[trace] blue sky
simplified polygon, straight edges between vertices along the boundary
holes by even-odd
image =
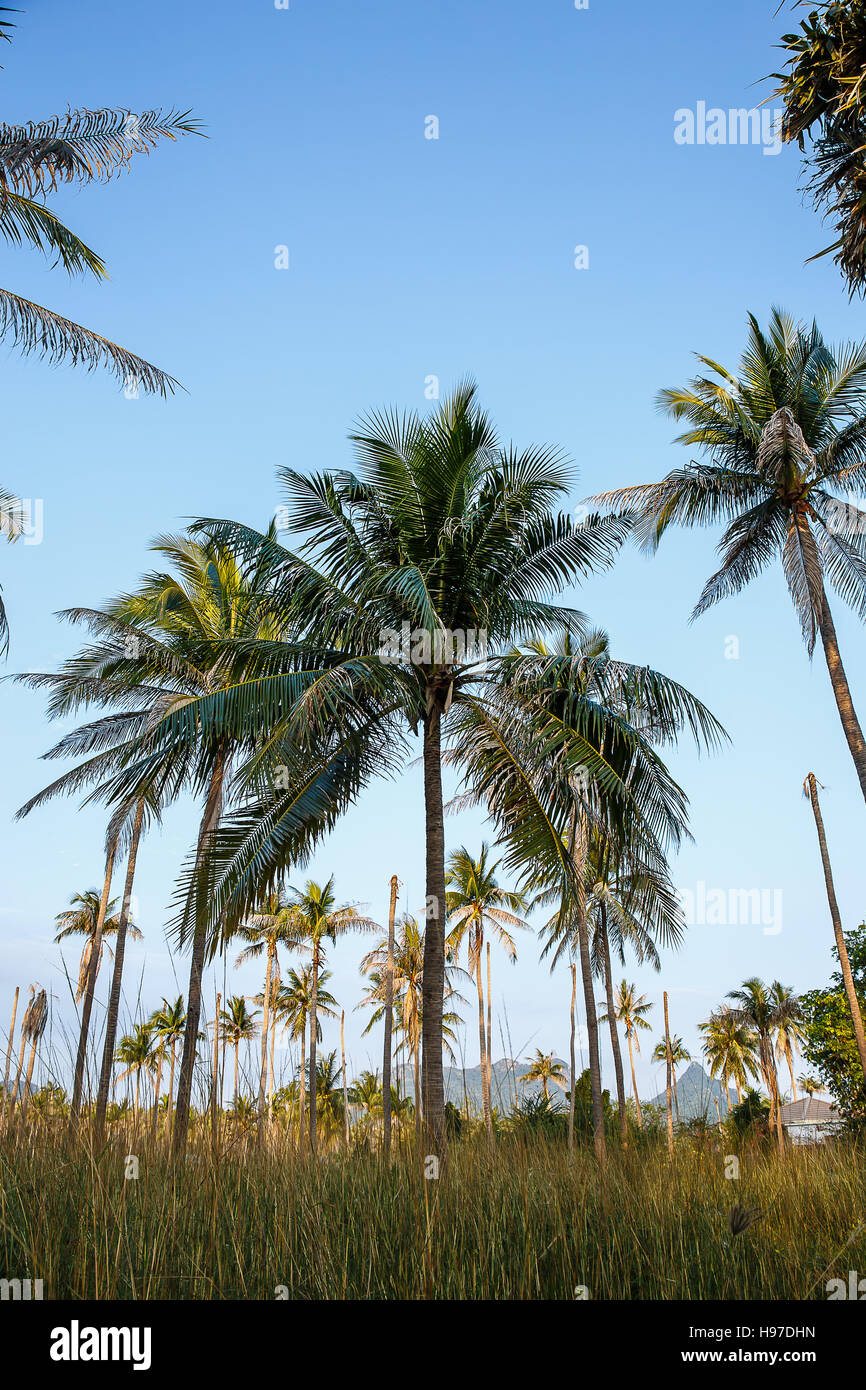
[[[108,186],[61,193],[52,204],[108,262],[110,282],[68,281],[32,251],[5,247],[2,284],[122,342],[180,378],[187,391],[172,400],[127,400],[110,377],[47,367],[2,348],[3,484],[44,504],[44,540],[0,552],[0,572],[14,633],[7,671],[52,669],[77,643],[52,614],[63,606],[99,604],[149,566],[148,540],[196,515],[227,515],[263,525],[279,503],[275,468],[346,465],[348,427],[364,409],[388,403],[425,408],[425,379],[436,374],[443,390],[470,372],[506,440],[558,443],[580,467],[573,497],[658,476],[687,458],[654,406],[655,391],[691,376],[693,350],[736,364],[749,309],[765,320],[772,303],[818,321],[830,342],[860,336],[864,319],[829,261],[803,263],[830,238],[800,195],[797,152],[766,155],[758,145],[677,145],[674,115],[679,108],[752,106],[769,94],[775,44],[792,19],[752,0],[670,0],[663,6],[596,0],[579,12],[569,0],[292,2],[284,11],[269,1],[68,5],[31,3],[2,59],[3,119],[11,123],[83,106],[192,108],[209,137],[164,144]],[[671,760],[691,799],[694,840],[675,864],[680,888],[782,891],[782,931],[766,935],[760,926],[696,926],[659,976],[628,964],[625,971],[657,1004],[668,987],[673,1029],[696,1051],[696,1023],[748,974],[808,989],[829,976],[831,931],[802,778],[812,769],[826,786],[824,810],[845,926],[861,921],[862,802],[819,653],[810,667],[779,571],[690,627],[687,615],[714,560],[711,533],[671,533],[652,561],[631,552],[571,598],[609,631],[617,655],[662,669],[700,694],[730,731],[731,749],[699,761],[685,745]],[[101,878],[101,815],[62,803],[13,825],[14,810],[55,771],[37,759],[62,729],[47,726],[39,696],[1,685],[3,898],[0,902],[0,1029],[15,985],[38,980],[56,994],[57,1027],[71,1019],[52,922],[71,894]],[[337,877],[338,893],[384,919],[390,874],[402,878],[401,905],[419,911],[424,891],[420,768],[411,765],[399,781],[374,786],[306,872]],[[175,874],[195,832],[195,808],[178,805],[142,850],[137,898],[145,941],[128,951],[128,1009],[149,1008],[186,985],[186,960],[170,961],[162,935]],[[496,960],[493,1003],[520,1056],[536,1046],[567,1054],[569,982],[549,974],[527,936],[516,968]],[[347,1011],[347,1046],[356,1069],[379,1057],[379,1038],[361,1040],[357,942],[334,956],[332,989]],[[861,630],[837,601],[836,620],[855,700],[866,684]],[[477,846],[485,830],[478,816],[448,822],[449,843]],[[228,970],[230,990],[254,992],[257,972]],[[658,1071],[643,1059],[639,1079],[646,1095],[657,1089]],[[466,1063],[478,1058],[468,1010]],[[589,268],[574,268],[575,246],[588,247]],[[274,268],[278,246],[289,247],[290,269]],[[427,117],[438,117],[439,139],[424,139]],[[725,659],[727,638],[739,639],[739,659]]]

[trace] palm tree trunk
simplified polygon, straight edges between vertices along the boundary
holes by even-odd
[[[233,1107],[236,1113],[237,1109],[238,1087],[239,1048],[240,1037],[235,1038],[234,1050],[235,1054],[234,1063],[234,1084]]]
[[[793,1059],[793,1053],[790,1038],[786,1037],[785,1044],[785,1051],[792,1087],[792,1096],[795,1101],[799,1099],[794,1072]]]
[[[486,1062],[486,1076],[488,1109],[491,1115],[490,1133],[492,1138],[492,1001],[491,962],[490,942],[486,943],[487,989],[487,1026],[485,1058]]]
[[[276,1021],[276,1000],[272,1000],[271,1014],[270,1037],[269,1070],[268,1105],[268,1120],[271,1125],[273,1118],[273,1104],[275,1069],[274,1053],[275,1049]]]
[[[576,966],[573,962],[570,967],[572,979],[572,986],[570,1012],[570,1076],[571,1084],[569,1101],[568,1124],[568,1152],[573,1154],[574,1142],[575,1090],[576,1086],[575,1065],[575,1018],[576,996]]]
[[[303,1016],[302,1021],[301,1034],[300,1081],[299,1102],[299,1151],[303,1146],[305,1123],[305,1099],[306,1077],[306,1033],[307,1019]]]
[[[442,1057],[444,981],[445,844],[441,765],[441,709],[437,695],[433,693],[432,705],[424,720],[424,744],[423,753],[426,833],[426,922],[423,962],[423,996],[422,1025],[423,1031],[422,1094],[427,1146],[431,1155],[444,1155],[445,1145],[443,1061]]]
[[[600,909],[600,922],[604,977],[609,1027],[614,1062],[619,1118],[620,1136],[623,1147],[628,1147],[628,1123],[624,1077],[613,990],[611,962],[607,929],[606,908],[603,902]]]
[[[806,787],[812,806],[817,832],[830,913],[838,956],[861,1067],[866,1080],[866,1035],[842,927],[835,891],[814,773],[810,773],[806,780]]]
[[[586,1013],[593,1121],[594,1151],[599,1162],[606,1161],[606,1139],[605,1135],[597,1012],[589,947],[584,872],[585,843],[583,829],[574,825],[572,838],[577,887],[575,907],[578,932],[579,952]]]
[[[138,848],[142,827],[145,804],[144,795],[138,799],[132,831],[121,915],[117,933],[113,973],[106,1020],[106,1028],[96,1107],[96,1127],[97,1141],[103,1133],[114,1059],[125,948]]]
[[[416,1158],[421,1153],[422,1133],[422,1111],[419,1093],[419,1048],[420,1040],[416,1033],[413,1055],[414,1089],[415,1101]]]
[[[383,1063],[383,1157],[389,1160],[391,1140],[391,1064],[393,1017],[394,936],[396,905],[399,885],[397,875],[393,874],[390,883],[390,895],[385,990],[385,1005]]]
[[[169,1136],[171,1137],[173,1130],[173,1114],[174,1092],[175,1067],[176,1057],[176,1040],[172,1039],[171,1049],[170,1080],[168,1103],[168,1122]]]
[[[211,1101],[211,1136],[214,1155],[217,1151],[219,1135],[219,1107],[220,1103],[219,1046],[221,994],[218,992],[216,996],[214,1019],[214,1040],[212,1070]]]
[[[632,1081],[637,1114],[638,1127],[642,1130],[642,1116],[636,1079],[633,1051],[632,1036],[632,1029],[627,1026],[626,1030],[627,1034],[630,1062]]]
[[[819,627],[827,666],[842,725],[864,797],[866,799],[866,742],[853,703],[846,675],[839,651],[835,628],[827,599],[825,594]]]
[[[668,994],[665,990],[663,995],[664,1007],[666,1060],[666,1100],[667,1122],[667,1140],[669,1156],[673,1157],[674,1145],[674,1139],[672,1105],[672,1067],[668,1007]]]
[[[140,1088],[141,1070],[140,1065],[136,1070],[136,1074],[133,1109],[133,1136],[137,1131],[137,1125],[139,1102]]]
[[[344,1041],[344,1032],[345,1010],[341,1010],[341,1033],[340,1037],[341,1045],[342,1083],[344,1114],[344,1137],[346,1150],[349,1146],[349,1114],[345,1050]]]
[[[487,1091],[486,1050],[486,1041],[484,1021],[484,1005],[481,966],[481,949],[480,942],[476,958],[476,981],[478,1000],[478,1019],[483,1122],[489,1138],[492,1138],[492,1120],[490,1110],[489,1096]]]
[[[21,1115],[22,1120],[25,1118],[30,1096],[32,1077],[36,1053],[37,1043],[37,1038],[34,1037],[32,1041],[28,1061],[27,1071],[22,1099]]]
[[[267,1072],[267,1054],[269,1035],[271,981],[273,953],[276,944],[272,941],[267,941],[266,948],[266,972],[263,999],[263,1019],[261,1035],[261,1058],[257,1115],[258,1138],[261,1139],[264,1116]]]
[[[153,1120],[153,1136],[155,1141],[158,1133],[158,1117],[159,1095],[161,1084],[161,1077],[162,1059],[157,1056],[157,1069],[155,1073],[155,1085]]]
[[[83,1004],[69,1121],[70,1127],[74,1126],[80,1111],[85,1069],[87,1043],[94,996],[96,978],[102,946],[102,933],[110,892],[117,842],[113,842],[108,848],[103,889],[100,902]]]
[[[311,996],[310,1001],[310,1121],[309,1130],[311,1154],[315,1158],[317,1151],[317,1076],[316,1072],[317,1052],[317,1001],[320,960],[320,943],[317,939],[313,947]]]
[[[225,771],[225,756],[221,752],[215,759],[209,785],[197,843],[195,927],[191,958],[186,1020],[178,1086],[173,1138],[173,1152],[176,1158],[182,1156],[185,1150],[188,1132],[193,1076],[197,1051],[201,1004],[202,977],[207,945],[207,909],[204,900],[204,884],[199,881],[205,870],[209,838],[218,825],[222,807],[222,794]]]

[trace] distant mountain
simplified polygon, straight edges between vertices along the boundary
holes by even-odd
[[[684,1072],[680,1074],[677,1080],[677,1093],[680,1120],[692,1119],[701,1116],[714,1122],[718,1117],[715,1103],[717,1099],[722,1119],[726,1117],[725,1093],[723,1085],[717,1080],[710,1078],[698,1063],[692,1062]],[[662,1090],[650,1103],[666,1109],[666,1091]],[[732,1105],[736,1105],[736,1095],[731,1091],[730,1096]]]
[[[523,1086],[522,1079],[529,1069],[528,1064],[502,1058],[491,1066],[491,1084],[492,1104],[501,1112],[509,1111],[517,1098],[541,1095],[543,1089],[540,1083],[533,1081]],[[482,1110],[481,1066],[462,1068],[445,1066],[443,1070],[444,1074],[445,1100],[462,1109],[468,1100],[469,1109],[480,1114]],[[400,1082],[401,1092],[411,1096],[413,1092],[411,1075],[407,1070],[405,1081],[401,1074]],[[551,1084],[550,1089],[551,1098],[555,1105],[557,1095],[562,1097],[563,1093],[558,1086]],[[563,1063],[567,1077],[568,1071],[567,1063]]]

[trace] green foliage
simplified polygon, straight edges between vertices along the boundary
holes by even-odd
[[[803,1054],[810,1067],[817,1071],[846,1121],[853,1125],[866,1124],[866,1088],[857,1050],[848,1003],[840,971],[835,971],[827,988],[810,991],[801,997],[804,1037]],[[862,924],[855,930],[844,934],[847,949],[861,1010],[866,1017],[866,924]],[[833,954],[838,960],[838,953],[834,947]]]
[[[743,1100],[733,1108],[730,1119],[735,1131],[743,1137],[748,1133],[767,1133],[770,1108],[769,1103],[758,1091],[750,1087],[746,1092]]]

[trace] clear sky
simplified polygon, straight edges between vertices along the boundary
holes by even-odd
[[[68,281],[31,250],[3,247],[3,284],[118,340],[177,376],[188,391],[172,400],[127,400],[112,379],[2,353],[3,484],[44,504],[43,542],[2,549],[0,571],[14,636],[7,671],[53,669],[77,641],[52,613],[70,605],[94,605],[137,581],[152,537],[203,513],[265,524],[280,501],[274,469],[347,465],[347,430],[361,411],[387,403],[425,409],[425,379],[436,374],[443,389],[470,372],[506,440],[560,444],[580,466],[574,496],[657,477],[687,458],[653,404],[657,388],[685,382],[696,350],[734,366],[743,344],[748,310],[765,319],[772,303],[818,321],[830,342],[863,336],[864,317],[828,260],[803,264],[831,238],[800,194],[797,151],[766,154],[759,145],[679,145],[674,138],[676,110],[752,106],[769,95],[777,38],[794,24],[772,1],[594,0],[582,11],[569,0],[293,0],[285,11],[267,0],[117,4],[112,0],[33,0],[0,57],[4,121],[17,122],[77,107],[192,108],[209,136],[164,144],[110,185],[62,193],[52,204],[108,262],[110,282]],[[630,552],[571,599],[609,630],[616,655],[659,668],[699,693],[730,731],[731,749],[700,761],[684,745],[672,762],[691,799],[694,840],[674,868],[681,889],[781,891],[782,931],[767,935],[761,925],[693,926],[681,953],[665,956],[662,977],[628,964],[625,971],[656,1003],[653,1040],[661,1024],[661,988],[670,989],[672,1027],[697,1051],[696,1022],[750,974],[805,989],[829,977],[831,931],[803,778],[812,769],[824,785],[825,818],[845,926],[861,921],[864,808],[819,653],[810,667],[780,571],[689,627],[688,613],[714,562],[712,534],[671,532],[654,560]],[[6,1030],[13,988],[38,980],[56,996],[56,1029],[72,1018],[52,921],[71,895],[101,880],[102,815],[60,803],[15,825],[13,811],[58,768],[38,758],[63,730],[46,724],[39,695],[0,685],[2,896],[0,900],[0,1029]],[[385,920],[390,874],[401,876],[401,905],[420,911],[423,898],[422,786],[417,764],[396,783],[378,783],[341,825],[307,872],[337,878],[337,892]],[[127,952],[127,1015],[186,987],[187,960],[171,962],[162,936],[175,874],[195,833],[195,808],[177,806],[139,855],[138,916],[146,939]],[[494,1006],[519,1056],[536,1047],[568,1055],[568,976],[550,977],[527,936],[516,967],[494,960]],[[332,990],[347,1012],[347,1046],[355,1069],[380,1058],[380,1037],[361,1039],[359,942],[334,955]],[[866,704],[862,630],[837,601],[837,627],[855,698]],[[479,816],[448,821],[450,844],[481,844]],[[230,990],[261,988],[257,969],[228,970]],[[658,1089],[659,1071],[643,1059],[639,1079],[645,1095]],[[466,1064],[478,1062],[470,1010]],[[589,268],[574,268],[577,245],[588,247]],[[289,247],[289,270],[274,267],[279,246]],[[739,639],[739,658],[725,658],[729,637]],[[325,1049],[340,1043],[326,1024]],[[439,139],[424,138],[435,115]]]

